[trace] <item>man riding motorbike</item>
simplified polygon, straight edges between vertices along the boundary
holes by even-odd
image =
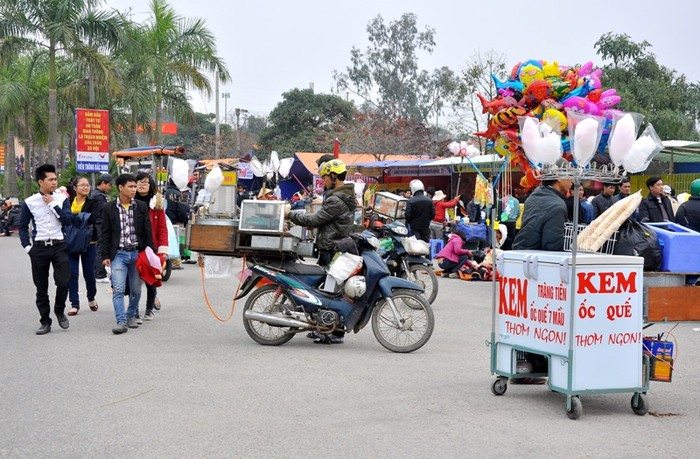
[[[318,251],[318,265],[327,266],[334,255],[336,242],[350,235],[353,229],[355,205],[355,194],[353,185],[344,183],[346,175],[346,165],[340,160],[334,159],[322,164],[319,168],[319,174],[324,181],[325,192],[322,205],[319,211],[313,214],[293,213],[287,212],[287,219],[298,225],[308,227],[317,228],[316,243]],[[343,343],[344,332],[334,332],[332,336],[310,333],[310,338],[314,338],[316,343]]]

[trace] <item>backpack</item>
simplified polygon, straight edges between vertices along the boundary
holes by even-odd
[[[73,254],[78,254],[86,252],[90,244],[93,230],[91,225],[87,224],[91,214],[86,212],[84,213],[75,214],[73,224],[65,228],[65,234],[67,245],[68,253]]]

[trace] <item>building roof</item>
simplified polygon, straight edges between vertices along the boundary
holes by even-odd
[[[691,141],[670,140],[666,141],[663,141],[664,149],[656,155],[653,159],[655,161],[679,163],[700,163],[700,142]]]
[[[373,154],[363,153],[339,153],[339,159],[341,160],[348,166],[358,166],[362,164],[376,162],[376,158]],[[318,170],[316,160],[322,156],[328,154],[332,154],[332,152],[321,153],[315,152],[298,152],[294,154],[297,158],[311,174],[316,174]],[[389,157],[394,161],[410,159],[416,159],[416,156],[404,155],[392,155]]]

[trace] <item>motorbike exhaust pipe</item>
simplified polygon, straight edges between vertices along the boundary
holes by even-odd
[[[249,320],[253,320],[269,324],[284,327],[307,328],[312,325],[306,322],[295,319],[277,315],[257,312],[248,310],[244,312],[244,319]]]

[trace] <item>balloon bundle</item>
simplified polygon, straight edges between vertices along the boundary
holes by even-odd
[[[284,180],[289,174],[295,158],[286,158],[280,159],[277,152],[273,150],[270,154],[269,158],[261,162],[258,158],[253,158],[251,161],[250,166],[255,176],[263,178],[264,182],[263,187],[278,187],[279,176],[281,175]]]
[[[554,164],[562,157],[578,168],[586,168],[597,154],[604,156],[604,162],[611,162],[617,167],[622,167],[628,172],[639,172],[646,169],[653,156],[664,147],[650,124],[637,140],[637,135],[642,119],[641,115],[621,112],[613,107],[622,100],[615,89],[602,90],[600,79],[603,71],[589,62],[580,66],[561,66],[556,62],[530,60],[514,66],[507,81],[501,81],[492,73],[492,78],[499,95],[491,101],[478,94],[484,112],[493,115],[486,130],[475,134],[492,140],[495,151],[504,157],[509,156],[512,165],[520,168],[525,174],[519,184],[528,190],[537,185],[537,168]]]

